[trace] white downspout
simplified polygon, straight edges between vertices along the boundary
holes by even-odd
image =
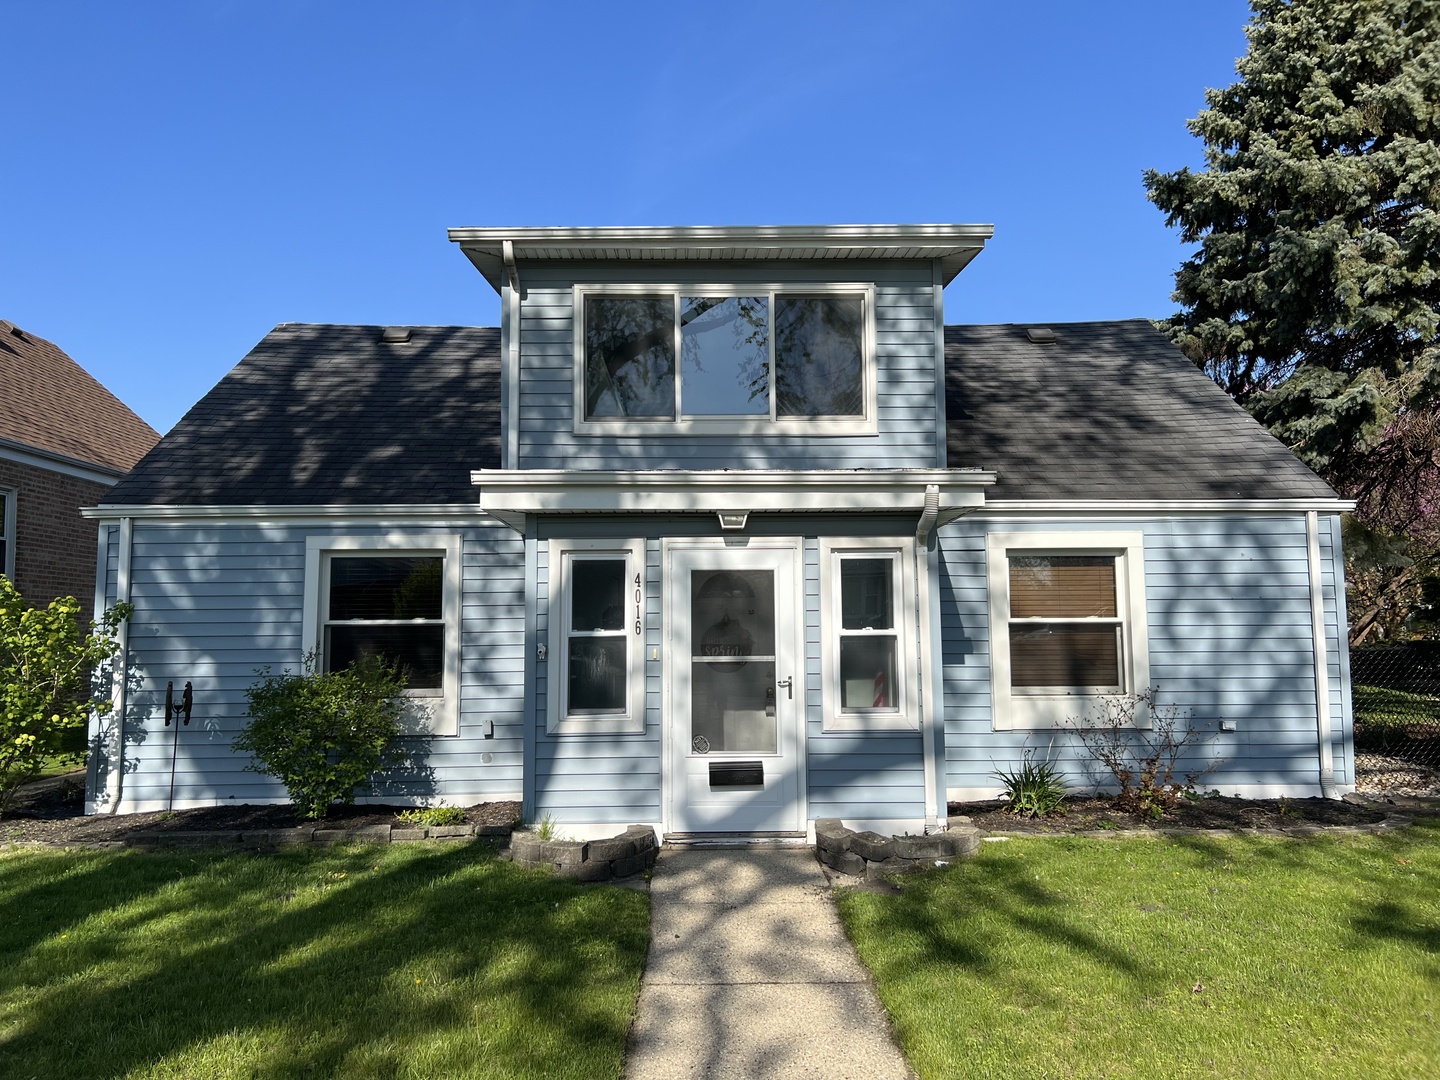
[[[917,582],[917,609],[923,632],[917,633],[917,641],[929,645],[919,650],[917,673],[922,707],[920,730],[925,791],[925,833],[944,831],[947,823],[943,794],[938,792],[938,764],[936,758],[936,732],[940,714],[940,706],[935,691],[937,680],[924,677],[936,669],[940,639],[934,635],[937,611],[932,601],[932,586],[938,579],[938,563],[927,549],[927,543],[939,514],[940,488],[934,484],[926,486],[924,505],[916,530]],[[923,575],[917,572],[923,567]]]
[[[1334,769],[1324,602],[1318,530],[1318,513],[1314,510],[1306,512],[1306,533],[1313,648],[1314,654],[1319,778],[1322,795],[1326,798],[1338,798]]]
[[[931,484],[926,486],[922,514],[917,524],[916,535],[917,542],[923,549],[926,544],[928,537],[938,518],[940,494],[938,485]]]
[[[501,245],[508,289],[505,296],[508,337],[504,376],[502,386],[505,396],[504,404],[506,412],[505,457],[501,468],[518,469],[519,434],[520,360],[520,323],[521,289],[513,242],[505,239]]]
[[[118,650],[114,667],[112,687],[114,747],[112,756],[115,772],[114,795],[107,812],[112,815],[117,813],[122,802],[125,765],[124,742],[127,701],[128,647],[129,619],[119,623],[117,631]],[[116,603],[128,603],[130,598],[131,561],[133,532],[133,519],[129,516],[120,518]]]

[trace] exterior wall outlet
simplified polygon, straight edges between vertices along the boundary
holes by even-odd
[[[1221,720],[1219,723],[1219,730],[1222,732],[1236,732],[1238,728],[1237,722],[1233,720]]]

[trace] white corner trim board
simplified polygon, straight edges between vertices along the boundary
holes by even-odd
[[[1307,555],[1314,658],[1314,675],[1317,716],[1316,721],[1319,781],[1322,793],[1327,798],[1337,798],[1334,766],[1324,602],[1323,582],[1318,530],[1318,514],[1312,510],[1306,514]]]

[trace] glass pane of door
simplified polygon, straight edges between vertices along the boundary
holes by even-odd
[[[775,583],[773,570],[695,570],[691,577],[691,753],[777,753],[775,639]]]

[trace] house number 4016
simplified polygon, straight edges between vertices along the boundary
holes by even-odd
[[[642,633],[642,625],[640,613],[640,608],[642,593],[642,587],[641,576],[637,573],[634,578],[635,590],[635,602],[637,614],[634,631],[637,636]]]

